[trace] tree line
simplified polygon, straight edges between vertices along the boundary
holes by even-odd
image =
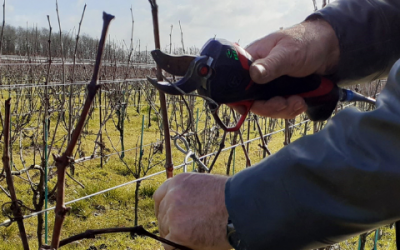
[[[49,54],[49,28],[43,28],[34,27],[30,28],[16,27],[9,25],[5,25],[3,30],[2,55],[14,55],[30,57],[47,57]],[[58,32],[52,32],[50,47],[52,57],[61,57],[61,45],[63,45],[63,53],[64,58],[72,58],[75,50],[76,36],[73,31],[63,34],[61,40]],[[115,59],[118,61],[125,61],[130,51],[135,52],[131,55],[135,58],[131,60],[142,62],[149,60],[148,56],[146,52],[134,51],[134,49],[128,47],[122,42],[111,41],[106,44],[105,53],[110,59]],[[80,34],[79,39],[77,55],[78,59],[90,59],[94,60],[96,55],[99,39],[90,37],[89,35],[84,34]]]

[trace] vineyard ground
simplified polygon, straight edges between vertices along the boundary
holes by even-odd
[[[65,221],[62,233],[62,239],[83,232],[88,229],[96,229],[112,227],[129,227],[134,225],[134,197],[135,185],[131,184],[69,205],[72,209]],[[100,167],[100,158],[76,164],[75,179],[86,188],[83,188],[71,179],[67,178],[66,202],[133,180],[133,176],[116,154],[106,159],[103,168]],[[83,240],[67,245],[62,249],[160,249],[161,245],[152,239],[137,237],[133,239],[129,234],[114,234],[110,235],[99,236],[94,239]],[[165,181],[165,173],[142,182],[140,191],[139,216],[138,224],[143,226],[151,232],[158,233],[157,222],[154,213],[152,195],[159,185]],[[125,149],[131,149],[139,146],[140,131],[143,114],[147,114],[149,107],[144,105],[139,114],[135,107],[128,107],[125,128]],[[17,224],[13,223],[10,227],[0,227],[1,249],[22,249]],[[99,127],[98,107],[96,107],[87,127],[88,132],[81,144],[82,151],[89,152],[93,149],[93,143],[96,138]],[[115,128],[114,123],[110,119],[106,124],[103,131],[105,138],[108,133],[106,147],[112,152],[111,142],[120,150],[119,132]],[[32,193],[27,182],[20,178],[14,178],[17,190],[17,195],[26,205],[31,203]],[[147,145],[159,139],[159,132],[156,115],[151,118],[154,124],[150,127],[145,126],[143,144]],[[33,217],[24,220],[32,249],[38,249],[36,236],[37,218]],[[395,249],[393,229],[385,228],[378,246],[383,249]],[[212,173],[225,174],[229,151],[220,153],[221,154]],[[283,147],[284,135],[282,132],[274,135],[268,145],[273,154]],[[22,139],[24,161],[30,164],[35,161],[32,148],[28,139]],[[256,141],[250,144],[250,156],[253,165],[262,159],[262,150],[256,145],[260,142]],[[235,173],[245,168],[245,157],[239,146],[236,151]],[[161,162],[148,172],[148,174],[155,173],[163,170],[164,154],[156,154],[153,158],[153,162]],[[135,166],[138,155],[138,149],[126,152],[124,159],[129,166]],[[17,168],[21,169],[20,149],[18,141],[13,144],[13,160]],[[357,249],[358,237],[354,237],[353,239],[340,243],[340,249]],[[173,146],[173,162],[177,165],[183,162],[184,155]],[[48,215],[49,221],[49,240],[51,238],[55,212],[51,211]],[[302,128],[295,130],[292,141],[301,137]],[[367,249],[371,249],[373,245],[372,233],[367,240]],[[150,147],[144,147],[144,162],[149,160],[148,155]],[[57,178],[53,175],[49,182],[50,191],[54,186]],[[0,193],[0,204],[10,201],[4,194]],[[258,136],[256,130],[251,129],[249,138],[254,138]],[[60,139],[67,131],[60,129],[56,138]],[[204,120],[199,120],[199,131],[205,127]],[[203,103],[198,101],[195,108],[201,108]],[[0,214],[0,222],[7,220],[4,216]],[[49,207],[55,206],[54,200],[50,200]],[[37,181],[38,176],[32,175],[32,180]],[[175,170],[175,174],[181,173],[183,169]],[[51,120],[56,120],[54,115]],[[50,127],[51,132],[55,127]],[[191,164],[187,168],[191,170]],[[227,141],[231,140],[228,135]]]
[[[111,227],[126,227],[133,226],[134,214],[134,196],[135,184],[125,186],[94,197],[71,204],[71,213],[66,217],[61,238],[65,238],[83,232],[88,229],[95,229]],[[100,159],[95,159],[76,165],[74,178],[86,187],[84,189],[74,181],[68,178],[66,183],[67,187],[66,201],[73,200],[135,179],[130,172],[119,159],[118,155],[112,155],[106,161],[102,169],[100,165]],[[62,247],[66,249],[87,249],[91,246],[99,247],[106,245],[108,249],[158,249],[161,245],[152,239],[138,238],[132,239],[128,234],[115,234],[106,236],[100,236],[93,240],[84,240]],[[142,182],[140,193],[139,216],[139,225],[144,225],[149,231],[157,233],[157,223],[154,213],[152,195],[158,186],[165,181],[165,173]],[[127,107],[128,118],[125,125],[125,149],[138,148],[142,118],[142,114],[147,114],[149,107],[143,106],[140,115],[134,107]],[[0,237],[4,244],[0,248],[9,249],[22,249],[17,224],[13,223],[10,227],[0,227]],[[89,121],[87,129],[88,133],[82,143],[82,151],[91,152],[96,135],[93,131],[99,131],[99,119],[98,115],[99,109],[95,108],[92,117]],[[25,204],[31,204],[32,194],[29,185],[24,179],[14,178],[18,198]],[[37,225],[37,217],[32,217],[24,220],[32,249],[37,249],[36,229]],[[159,136],[158,122],[154,122],[150,128],[145,126],[143,144],[147,145],[156,141]],[[28,139],[21,139],[23,159],[28,165],[39,160],[34,158],[33,149]],[[104,127],[115,147],[119,147],[119,133],[110,119]],[[224,174],[227,160],[229,156],[229,151],[222,152],[212,173]],[[19,141],[13,143],[13,162],[18,170],[22,168]],[[237,172],[245,167],[245,158],[239,147],[236,152],[235,172]],[[269,145],[270,151],[275,152],[281,147],[283,134],[274,135]],[[262,158],[261,150],[253,142],[250,146],[250,156],[254,163]],[[126,152],[124,160],[131,166],[135,165],[138,154],[137,149]],[[162,163],[149,171],[149,174],[163,170],[164,154],[156,154],[153,161]],[[184,155],[173,146],[173,162],[178,165],[183,162]],[[54,219],[54,212],[50,211],[48,215],[49,221],[49,239],[51,239],[52,230]],[[54,173],[48,182],[50,190],[54,187],[57,179]],[[9,202],[9,198],[1,191],[0,196],[0,205]],[[51,118],[52,124],[49,131],[55,130],[56,113]],[[56,141],[61,139],[67,131],[59,129]],[[144,147],[144,162],[148,160],[149,147]],[[31,174],[32,180],[38,182],[39,175]],[[200,120],[198,125],[200,130],[204,127],[204,123]],[[251,131],[251,139],[258,135],[255,131]],[[60,141],[52,151],[56,152],[57,147],[62,147]],[[0,215],[0,222],[5,221],[7,217]],[[54,200],[50,200],[49,207],[55,206]],[[175,170],[175,174],[180,174],[183,170]],[[2,104],[7,95],[3,93]],[[196,107],[200,107],[203,103],[199,101]],[[151,120],[158,120],[154,114]],[[40,117],[32,117],[33,122]],[[192,164],[187,168],[192,171]],[[147,117],[144,121],[147,125]]]

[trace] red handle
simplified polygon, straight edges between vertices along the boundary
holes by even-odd
[[[220,119],[218,115],[218,108],[212,111],[212,114],[214,118],[218,124],[224,131],[231,132],[239,130],[246,118],[254,102],[254,100],[245,100],[247,101],[243,101],[232,103],[229,104],[229,105],[234,107],[235,106],[244,106],[245,108],[246,109],[244,114],[242,114],[239,120],[235,126],[233,127],[227,127]]]
[[[307,98],[321,96],[328,94],[335,86],[335,84],[331,81],[326,78],[322,77],[321,78],[321,83],[317,89],[305,93],[297,94],[300,96],[304,98]]]

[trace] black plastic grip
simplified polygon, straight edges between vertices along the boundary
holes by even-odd
[[[265,84],[256,84],[248,89],[248,94],[255,97],[254,100],[268,100],[272,97],[277,96],[283,96],[285,97],[293,95],[298,95],[303,97],[308,107],[306,113],[312,121],[322,121],[328,119],[331,115],[339,100],[339,94],[340,90],[336,84],[325,78],[315,75],[302,78],[297,78],[284,76]]]
[[[337,85],[332,83],[333,85],[332,90],[327,93],[323,95],[312,96],[308,97],[303,97],[308,107],[306,113],[310,119],[310,120],[315,121],[322,121],[326,120],[331,116],[333,112],[336,107],[340,97],[340,89]]]
[[[210,39],[202,49],[201,55],[213,58],[211,65],[212,71],[212,76],[203,84],[197,89],[200,95],[208,96],[218,103],[235,103],[248,100],[268,100],[276,96],[280,96],[287,97],[293,95],[299,95],[304,98],[308,106],[307,114],[311,120],[316,121],[326,120],[332,113],[339,99],[339,89],[335,84],[328,80],[319,76],[315,75],[299,78],[283,76],[265,84],[255,84],[250,77],[249,70],[253,60],[251,56],[244,49],[233,43],[222,39],[216,40]]]

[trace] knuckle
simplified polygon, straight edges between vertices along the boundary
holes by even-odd
[[[191,173],[183,173],[179,174],[175,176],[170,180],[174,182],[173,183],[175,186],[178,182],[179,183],[185,182],[185,181],[188,177],[190,174]]]
[[[163,195],[162,196],[163,191],[162,190],[163,186],[162,185],[154,192],[153,197],[152,197],[155,202],[159,202],[162,199]]]
[[[292,54],[290,62],[291,66],[294,67],[298,65],[299,63],[304,61],[305,55],[304,57],[305,50],[300,48],[298,45],[297,45],[292,48]]]
[[[171,227],[171,230],[169,234],[170,236],[171,241],[178,242],[184,242],[186,241],[185,237],[186,233],[181,231],[180,228],[181,227]]]

